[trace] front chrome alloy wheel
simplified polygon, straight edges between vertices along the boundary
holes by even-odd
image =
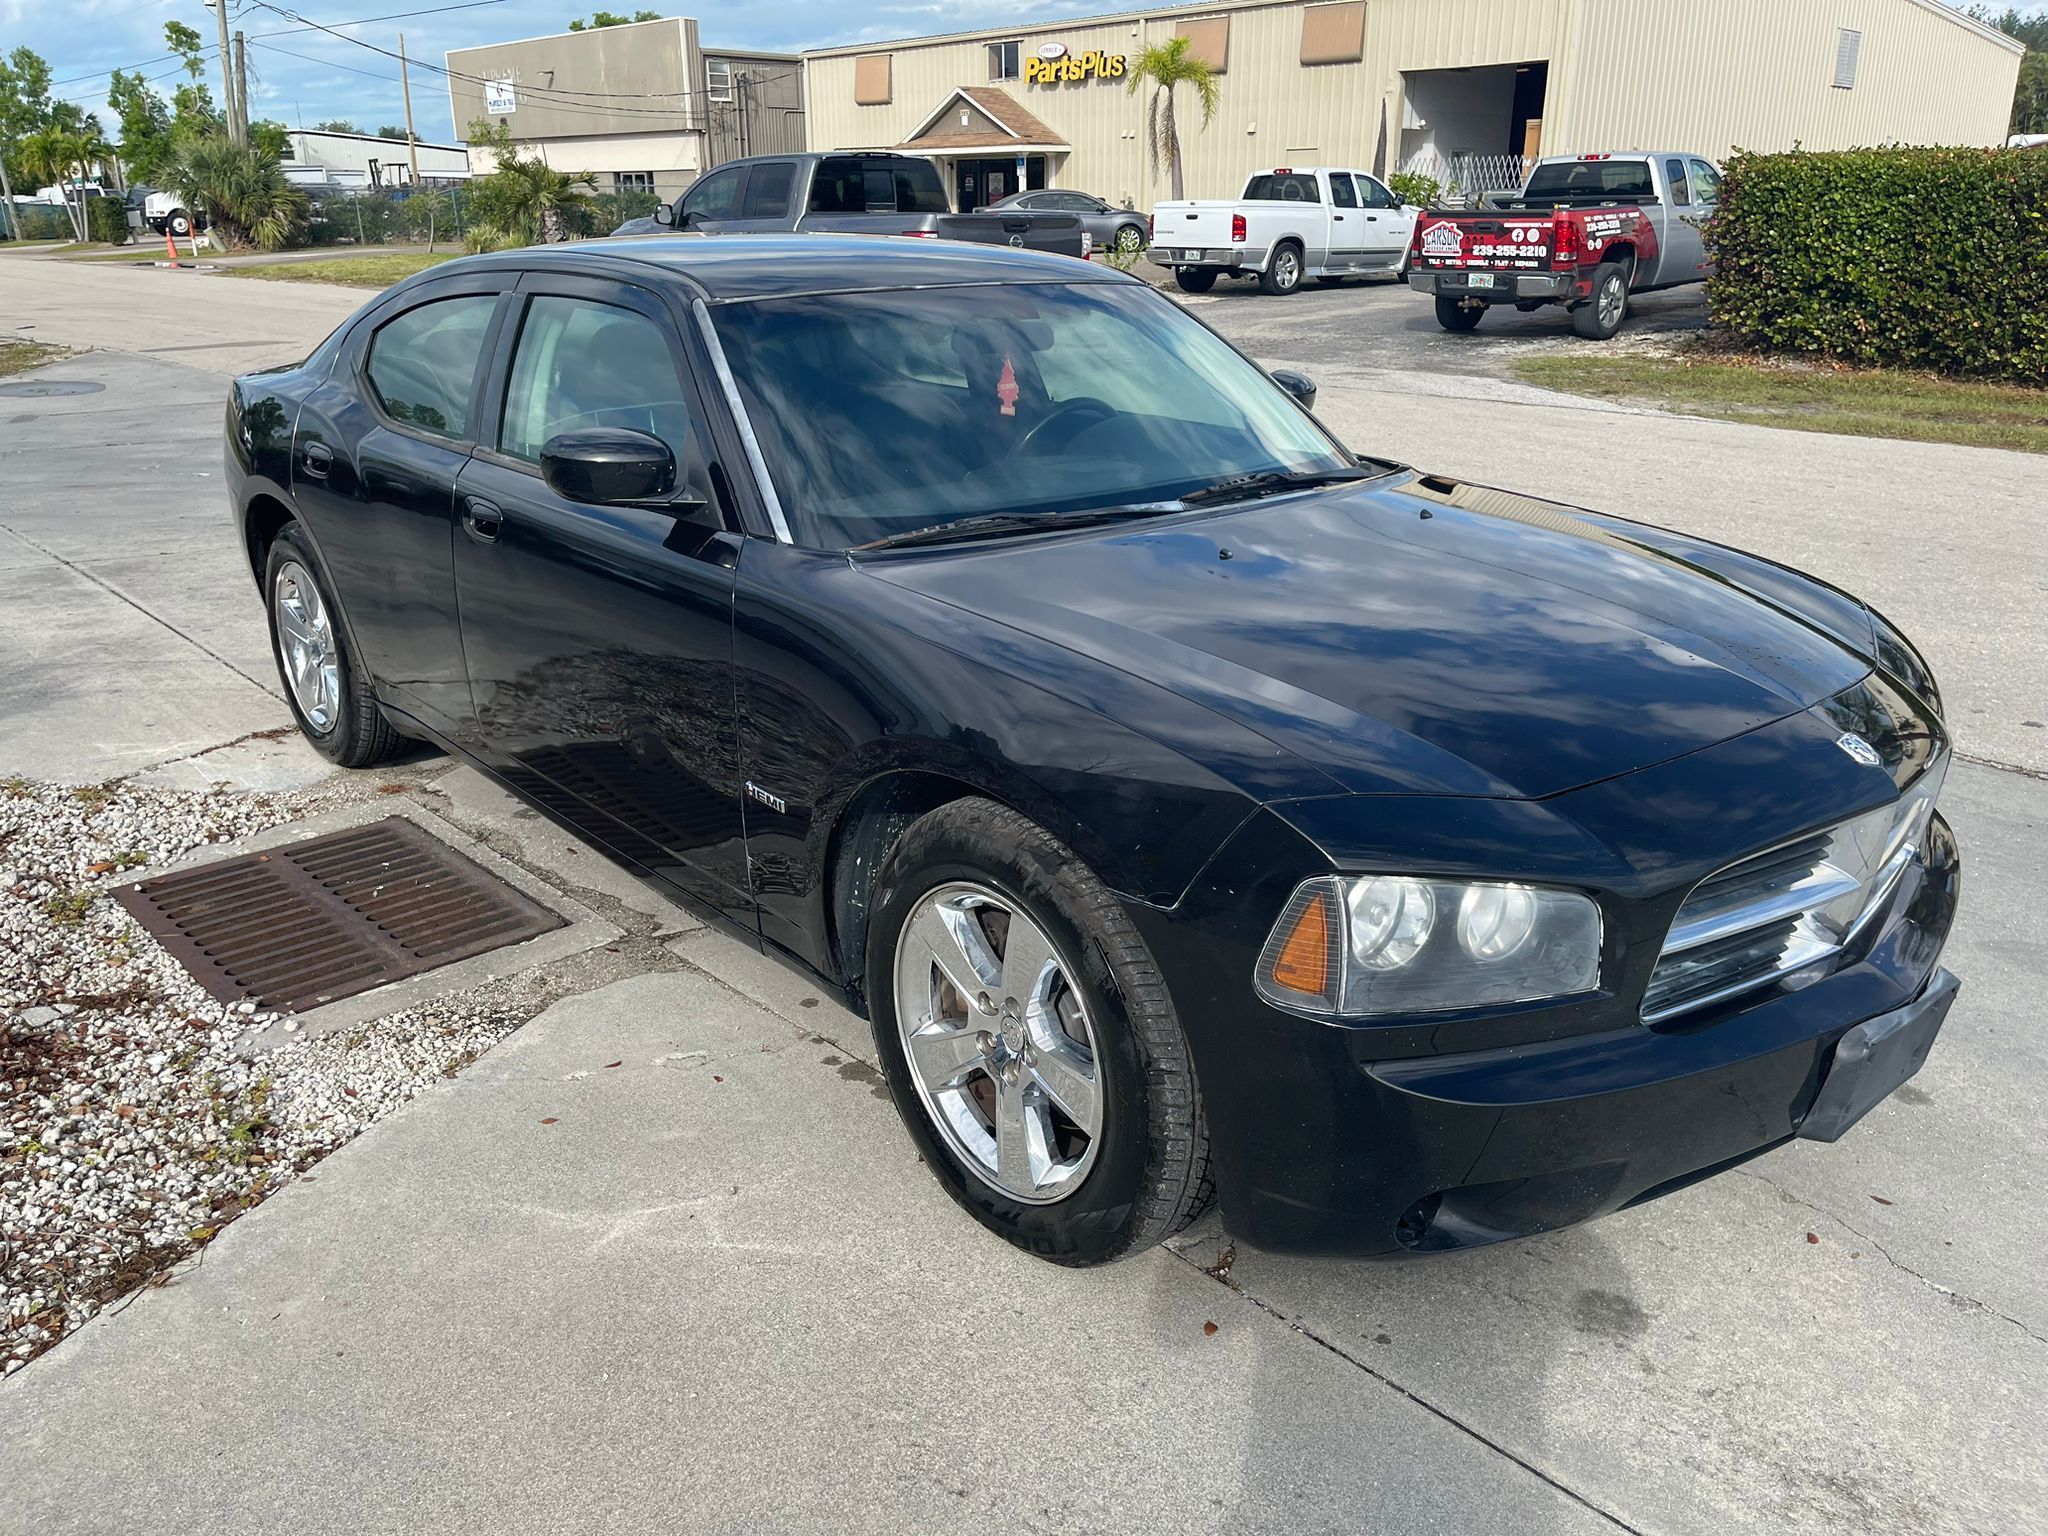
[[[898,937],[894,969],[897,1024],[917,1092],[949,1149],[981,1180],[1018,1202],[1048,1205],[1074,1191],[1092,1168],[1102,1131],[1103,1097],[1095,1035],[1069,967],[1046,934],[1018,905],[988,888],[955,882],[938,887],[920,899]]]
[[[337,642],[327,610],[309,573],[294,560],[279,565],[274,583],[273,600],[278,651],[297,706],[311,729],[323,735],[334,727],[340,710],[340,668]]]

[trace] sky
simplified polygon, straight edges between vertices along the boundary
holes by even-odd
[[[450,49],[566,31],[569,21],[599,7],[574,0],[484,0],[451,10],[458,0],[245,0],[229,0],[230,27],[248,35],[251,118],[271,118],[292,126],[345,118],[366,132],[404,121],[397,62],[358,44],[396,52],[401,29],[410,60],[415,127],[423,140],[445,142],[454,138],[445,79],[432,69]],[[843,0],[703,0],[682,7],[614,0],[602,8],[626,15],[643,8],[697,16],[705,46],[789,49],[1007,25],[1025,26],[1163,3],[1168,0],[886,0],[849,7]],[[165,21],[181,21],[212,43],[219,31],[213,12],[198,0],[0,0],[0,55],[26,44],[51,63],[56,94],[98,113],[111,136],[119,126],[104,99],[113,68],[140,69],[166,97],[183,76],[162,42]],[[333,27],[355,43],[304,26],[279,10]],[[204,81],[220,96],[220,64],[210,52]],[[347,26],[340,24],[370,17],[394,18]]]

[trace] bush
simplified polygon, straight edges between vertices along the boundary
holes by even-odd
[[[118,197],[99,197],[84,200],[88,235],[91,240],[112,244],[126,243],[130,234],[122,199]]]
[[[1441,185],[1435,178],[1415,172],[1401,172],[1386,178],[1389,189],[1406,204],[1427,208],[1434,206],[1442,190]]]
[[[2048,155],[2037,151],[1890,148],[1829,153],[1736,154],[1728,164],[1716,214],[1706,234],[1717,269],[1707,288],[1710,313],[1737,341],[1759,349],[1823,355],[1866,364],[2048,384]]]

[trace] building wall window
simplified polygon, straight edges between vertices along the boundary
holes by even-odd
[[[614,172],[612,178],[614,192],[652,192],[654,188],[654,174],[649,171],[637,171],[633,172]]]
[[[706,59],[708,98],[712,103],[731,103],[734,99],[732,63],[729,59],[711,58]]]
[[[1859,30],[1840,28],[1838,32],[1838,41],[1833,86],[1840,89],[1851,89],[1855,86],[1862,34]]]
[[[855,60],[855,101],[857,105],[871,105],[888,104],[892,99],[892,54],[882,53],[857,56]]]
[[[1020,43],[1017,39],[988,44],[988,77],[990,81],[1008,81],[1020,78]]]

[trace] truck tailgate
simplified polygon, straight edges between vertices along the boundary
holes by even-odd
[[[1230,247],[1233,216],[1240,212],[1240,205],[1232,202],[1205,201],[1162,204],[1155,210],[1153,244],[1160,247],[1209,249]]]
[[[1547,215],[1517,216],[1490,211],[1450,213],[1431,211],[1417,221],[1415,266],[1423,269],[1546,270],[1550,266],[1555,240],[1555,221]]]
[[[941,238],[1021,248],[1079,257],[1084,254],[1084,231],[1080,218],[1073,214],[1006,211],[939,215],[934,221],[934,230]]]

